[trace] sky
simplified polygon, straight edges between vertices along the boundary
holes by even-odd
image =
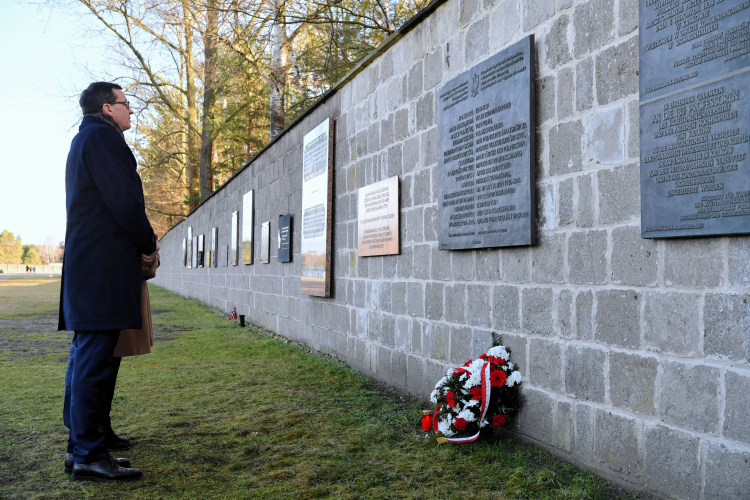
[[[0,232],[5,229],[21,237],[24,244],[41,244],[50,236],[58,241],[64,240],[66,223],[64,174],[67,153],[81,118],[76,96],[92,81],[87,68],[101,68],[103,64],[109,64],[105,39],[86,30],[83,23],[90,18],[72,2],[60,1],[53,7],[40,8],[29,0],[0,0],[0,109],[3,115],[0,124]]]

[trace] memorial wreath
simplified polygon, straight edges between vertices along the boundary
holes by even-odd
[[[438,382],[431,396],[431,401],[436,404],[433,421],[433,430],[443,435],[438,441],[457,443],[475,441],[483,431],[494,434],[494,429],[503,427],[518,410],[521,403],[520,385],[522,378],[521,374],[510,360],[510,351],[500,344],[498,339],[493,333],[493,347],[475,360],[470,360],[461,367],[450,369],[445,377]]]

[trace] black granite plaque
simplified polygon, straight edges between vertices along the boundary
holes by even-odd
[[[750,153],[750,124],[748,118],[750,97],[750,2],[735,0],[693,0],[688,2],[640,0],[640,75],[641,235],[645,238],[684,237],[750,233],[750,174],[747,158]]]
[[[270,263],[270,221],[266,222],[263,222],[261,226],[261,262],[265,264]]]
[[[182,258],[183,266],[187,266],[187,238],[183,238],[182,243]]]
[[[198,240],[197,236],[193,236],[192,241],[192,268],[196,268],[198,267],[197,263],[198,253]]]
[[[201,234],[197,236],[198,241],[197,263],[198,267],[204,267],[204,259],[205,255],[204,242],[204,236],[205,235]]]
[[[278,221],[278,262],[285,263],[291,262],[292,258],[292,236],[291,215],[280,215]]]
[[[210,262],[210,267],[217,267],[217,248],[219,238],[218,235],[218,227],[214,227],[211,231],[211,239]]]
[[[527,245],[534,244],[536,239],[535,202],[535,118],[534,92],[535,71],[534,39],[531,35],[495,55],[438,88],[439,182],[439,249],[459,249]]]

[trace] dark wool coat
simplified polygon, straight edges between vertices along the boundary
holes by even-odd
[[[156,239],[145,212],[143,192],[135,158],[121,134],[103,120],[90,115],[84,117],[71,146],[66,165],[66,200],[67,222],[60,304],[59,330],[115,330],[141,327],[141,289],[142,285],[141,254],[152,254],[156,249]]]

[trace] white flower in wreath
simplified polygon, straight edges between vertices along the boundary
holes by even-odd
[[[515,366],[512,362],[508,362],[507,365],[508,369],[513,370]]]
[[[448,437],[454,436],[454,432],[450,429],[450,424],[444,421],[439,421],[438,426],[438,430],[444,435]]]
[[[442,377],[435,387],[437,389],[444,386],[447,382],[447,377]]]
[[[472,422],[475,421],[475,416],[471,409],[466,408],[459,413],[457,418],[462,418],[468,422]]]
[[[437,389],[435,389],[431,394],[430,400],[433,404],[437,404],[437,399],[440,394],[440,391]]]
[[[481,372],[477,370],[472,373],[464,384],[464,389],[468,390],[472,388],[481,384]]]
[[[495,346],[487,351],[488,356],[493,356],[498,357],[506,361],[511,357],[504,346]]]
[[[473,374],[476,373],[481,376],[481,369],[485,362],[481,359],[477,359],[472,362],[467,368],[467,370]]]
[[[480,428],[482,428],[489,424],[489,422],[485,419],[483,419],[480,424]]]
[[[476,406],[480,404],[480,402],[481,401],[472,399],[473,400],[469,400],[464,406],[464,408],[470,408],[474,406]]]
[[[508,375],[506,382],[506,386],[511,387],[512,387],[517,384],[518,384],[522,381],[522,377],[520,372],[518,371],[513,371],[509,377]]]

